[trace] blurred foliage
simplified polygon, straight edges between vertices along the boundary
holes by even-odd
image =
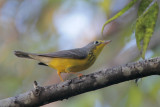
[[[104,0],[106,1],[100,2],[100,6],[107,14],[108,19],[110,16],[111,8],[110,10],[112,2],[113,1],[108,0]]]
[[[128,96],[127,107],[141,107],[142,102],[141,104],[142,100],[142,93],[137,86],[133,85],[135,86],[131,86],[133,87],[129,90]],[[134,103],[131,102],[135,101],[134,102]]]
[[[121,54],[136,46],[136,40],[135,35],[132,30],[133,23],[137,21],[137,12],[139,17],[145,17],[149,15],[154,17],[153,12],[150,11],[155,4],[146,10],[147,5],[151,3],[151,1],[140,0],[145,2],[143,9],[136,9],[139,8],[135,5],[136,0],[71,0],[0,0],[0,70],[0,99],[5,98],[19,94],[29,90],[33,89],[33,81],[37,80],[40,85],[44,86],[60,82],[55,70],[51,69],[52,68],[37,65],[37,61],[17,58],[12,51],[18,50],[35,53],[45,53],[54,52],[60,50],[81,47],[96,39],[111,39],[112,43],[105,47],[103,51],[93,66],[81,73],[86,74],[97,71],[106,67],[111,67],[140,59],[139,53],[134,59],[131,55],[127,61],[126,58],[126,54],[119,59],[115,59]],[[91,107],[122,107],[126,106],[131,107],[156,107],[160,106],[159,99],[160,101],[160,96],[159,92],[160,88],[159,84],[160,80],[158,76],[150,76],[152,77],[147,77],[139,81],[138,85],[137,87],[133,81],[130,81],[119,84],[73,97],[66,100],[60,101],[45,105],[45,107],[80,107],[84,106]],[[160,51],[159,38],[150,44],[155,44],[146,52],[146,56],[151,57],[155,57],[160,55]],[[102,26],[110,16],[116,16],[114,20],[105,26],[104,33],[104,38],[100,35]],[[157,21],[154,34],[151,39],[159,36],[160,21]],[[72,75],[62,74],[65,79],[75,78],[75,75]],[[128,56],[136,51],[133,50],[128,52]],[[118,17],[115,13],[119,13]],[[128,9],[132,7],[135,8]]]

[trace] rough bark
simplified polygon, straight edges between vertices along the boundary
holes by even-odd
[[[97,72],[92,73],[87,75],[85,75],[79,78],[75,78],[70,80],[67,80],[63,82],[49,86],[43,87],[38,86],[36,82],[35,83],[35,89],[19,95],[12,97],[0,100],[0,105],[3,106],[14,106],[18,107],[27,106],[39,106],[56,101],[60,100],[67,99],[70,97],[78,95],[86,92],[95,90],[112,85],[120,83],[126,81],[138,78],[140,78],[152,75],[159,75],[160,73],[160,57],[156,57],[158,58],[154,58],[126,64],[126,65],[119,66],[107,69],[103,69]]]

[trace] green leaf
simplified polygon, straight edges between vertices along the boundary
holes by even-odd
[[[146,10],[149,5],[153,0],[141,0],[138,10],[138,16],[141,17],[139,16],[143,15],[144,11]],[[146,29],[145,28],[145,26],[140,26],[138,27],[140,28],[136,29],[140,34],[139,35],[142,35],[140,36],[136,36],[136,41],[141,41],[145,38],[142,36],[143,34],[144,33],[140,31],[143,29]],[[137,42],[137,46],[139,49],[140,51],[141,49],[141,47],[140,42]],[[138,24],[136,21],[136,26]],[[144,28],[143,28],[143,27],[144,27]],[[142,33],[142,34],[141,34],[141,33]],[[137,34],[137,35],[138,35],[138,34]]]
[[[129,9],[134,5],[137,0],[132,0],[131,2],[120,11],[115,15],[107,21],[105,23],[102,28],[101,33],[103,35],[104,28],[107,24],[116,19],[122,15]]]
[[[135,35],[136,37],[137,46],[141,52],[141,55],[143,59],[145,59],[145,55],[149,42],[154,30],[156,22],[158,15],[159,8],[157,2],[151,3],[152,5],[149,6],[145,11],[138,19],[136,23]],[[140,10],[139,15],[141,12]]]
[[[142,15],[146,9],[153,0],[141,0],[138,10],[138,16]]]

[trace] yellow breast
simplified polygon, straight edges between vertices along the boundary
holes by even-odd
[[[95,59],[95,58],[88,57],[84,59],[76,59],[62,58],[53,58],[53,60],[51,60],[51,61],[48,65],[52,68],[56,69],[61,72],[78,72],[88,68],[89,67],[94,63]]]

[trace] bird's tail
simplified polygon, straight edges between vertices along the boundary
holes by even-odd
[[[18,57],[25,58],[34,59],[30,56],[31,54],[30,53],[18,51],[14,51],[16,56]]]
[[[38,54],[32,53],[23,52],[19,51],[14,51],[16,56],[18,57],[25,58],[33,59],[37,60],[41,62],[40,65],[44,65],[48,64],[52,59],[52,58],[42,56]],[[42,64],[42,63],[43,63],[44,64]]]

